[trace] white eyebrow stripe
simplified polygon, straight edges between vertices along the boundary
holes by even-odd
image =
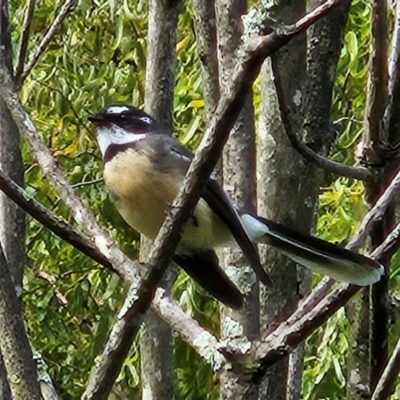
[[[107,114],[120,114],[125,111],[129,111],[129,108],[126,106],[111,106],[107,108],[106,111]]]
[[[138,119],[142,120],[141,121],[145,122],[145,123],[150,125],[152,121],[153,120],[149,117],[142,117]]]

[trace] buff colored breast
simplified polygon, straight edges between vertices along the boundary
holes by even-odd
[[[142,234],[153,240],[156,236],[165,218],[166,212],[175,198],[182,183],[182,175],[175,173],[164,173],[152,168],[147,157],[143,154],[134,154],[132,149],[118,154],[105,164],[104,171],[105,184],[114,198],[117,209],[127,223]],[[184,249],[186,253],[192,249],[208,249],[221,244],[230,239],[230,234],[226,226],[212,211],[204,200],[200,200],[195,210],[194,215],[189,221],[178,249]]]

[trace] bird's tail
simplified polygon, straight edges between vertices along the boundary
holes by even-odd
[[[383,266],[374,260],[318,238],[298,233],[279,224],[261,217],[254,217],[248,214],[243,214],[241,218],[244,227],[250,238],[256,242],[268,244],[279,249],[294,261],[310,269],[327,275],[338,281],[350,283],[361,286],[365,286],[378,282],[384,271]]]

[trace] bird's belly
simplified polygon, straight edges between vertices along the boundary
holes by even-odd
[[[184,177],[154,170],[146,157],[126,157],[126,153],[122,153],[106,164],[104,170],[104,178],[107,187],[115,201],[117,209],[126,222],[132,227],[150,239],[154,240],[165,218],[166,213],[176,196]],[[180,253],[188,253],[202,249],[206,250],[223,244],[231,238],[230,232],[226,226],[212,211],[206,202],[200,198],[193,215],[189,220],[184,230],[183,236],[177,250]]]

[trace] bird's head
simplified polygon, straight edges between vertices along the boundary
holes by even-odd
[[[110,145],[122,145],[144,139],[147,133],[154,133],[159,131],[159,125],[155,119],[143,111],[132,106],[124,105],[116,105],[103,108],[96,114],[88,118],[95,126],[96,135],[103,158],[107,150]]]

